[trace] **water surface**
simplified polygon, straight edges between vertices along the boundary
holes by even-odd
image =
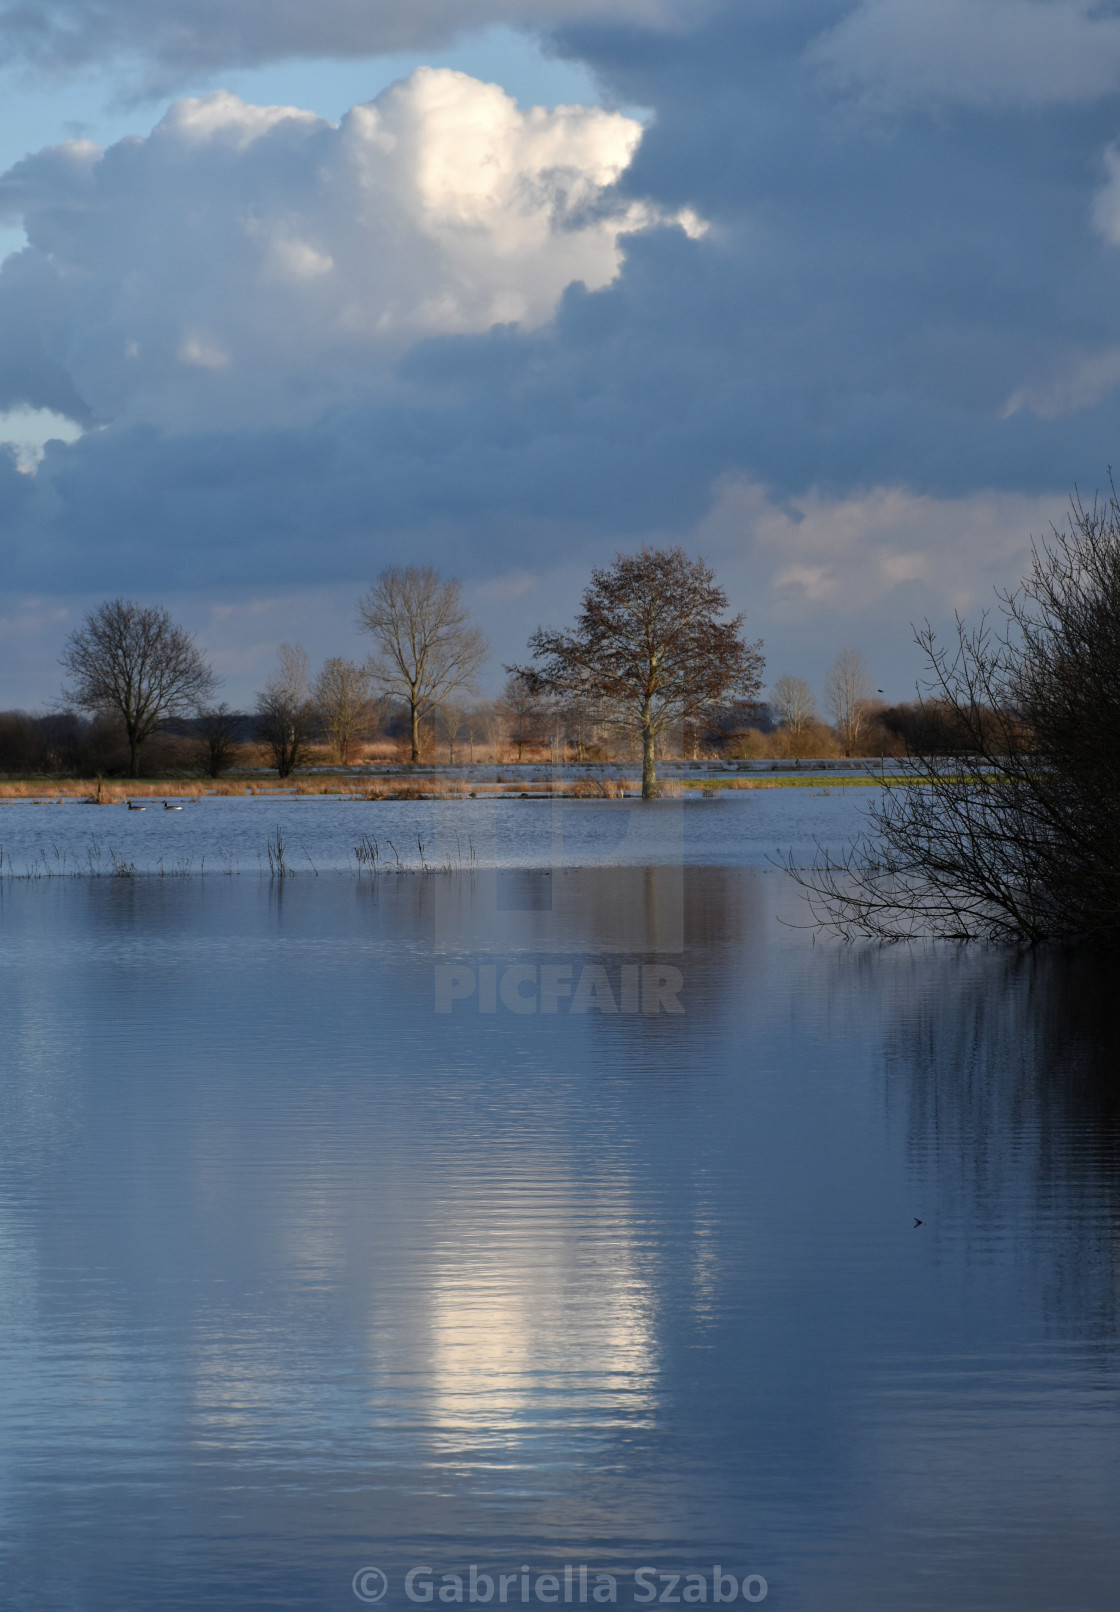
[[[520,867],[671,864],[760,865],[793,852],[800,862],[812,861],[817,841],[841,849],[864,824],[863,811],[879,791],[852,785],[840,787],[727,790],[708,800],[698,791],[681,800],[582,801],[569,799],[398,801],[329,797],[206,797],[185,801],[181,810],[166,810],[158,799],[141,812],[119,804],[0,802],[0,874],[19,877],[111,875],[118,869],[165,875],[268,872],[268,842],[281,832],[287,864],[296,875],[355,870],[355,847],[376,843],[382,868],[418,869],[425,865]]]
[[[989,950],[847,949],[813,942],[788,881],[776,870],[659,865],[529,868],[390,878],[14,880],[0,885],[0,976],[5,1032],[0,1104],[0,1570],[8,1606],[134,1612],[166,1608],[353,1608],[355,1573],[377,1565],[398,1608],[406,1570],[563,1573],[565,1563],[617,1574],[620,1605],[635,1605],[634,1569],[764,1576],[774,1608],[1105,1612],[1117,1599],[1120,1412],[1117,1337],[1118,1141],[1113,979],[1059,956],[1012,957]],[[645,970],[681,984],[644,1004]],[[447,971],[467,993],[435,1009]],[[490,1012],[480,986],[490,968],[498,990]],[[573,1012],[586,969],[598,988]]]

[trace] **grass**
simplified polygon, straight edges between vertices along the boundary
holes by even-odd
[[[133,800],[295,796],[363,800],[450,800],[464,798],[530,798],[615,799],[640,794],[638,778],[603,778],[590,775],[561,779],[500,777],[497,781],[394,774],[378,777],[345,776],[285,779],[253,777],[212,780],[157,779],[129,780],[26,778],[0,781],[0,802],[38,802],[77,801],[115,806]],[[695,792],[712,795],[715,791],[795,788],[828,789],[914,782],[912,775],[892,773],[884,777],[870,770],[865,772],[743,777],[674,777],[663,780],[658,789],[664,798],[683,798]]]
[[[706,791],[799,788],[815,788],[866,787],[883,783],[908,782],[908,778],[901,775],[889,775],[885,780],[877,774],[865,773],[850,775],[829,774],[822,775],[811,774],[770,778],[720,778],[673,780],[674,785],[678,784],[685,789]]]
[[[639,786],[635,779],[578,779],[549,782],[522,780],[481,781],[444,778],[434,774],[418,777],[397,774],[379,778],[297,779],[255,778],[251,780],[128,780],[33,778],[0,780],[0,802],[38,802],[77,801],[92,804],[119,805],[131,800],[146,801],[168,799],[199,800],[216,797],[329,797],[354,800],[418,800],[558,795],[579,798],[615,798],[623,793],[635,793]]]

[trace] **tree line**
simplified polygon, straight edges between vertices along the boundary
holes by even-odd
[[[824,722],[808,683],[787,674],[764,698],[762,645],[744,640],[742,615],[729,616],[727,596],[709,566],[678,548],[644,548],[593,571],[574,623],[564,630],[536,629],[525,664],[507,666],[504,690],[496,700],[479,699],[477,681],[490,647],[469,618],[459,581],[420,566],[385,568],[358,605],[358,623],[372,641],[365,661],[331,656],[314,675],[304,649],[286,643],[251,712],[237,712],[216,698],[218,684],[197,643],[164,609],[119,599],[104,602],[69,636],[61,659],[65,677],[59,710],[44,717],[0,713],[0,771],[124,771],[137,778],[146,754],[166,768],[169,756],[217,777],[236,763],[266,758],[282,779],[310,761],[350,765],[380,740],[413,764],[445,752],[449,765],[487,751],[491,760],[518,758],[589,761],[640,755],[644,794],[655,792],[658,754],[726,756],[891,753],[907,744],[906,711],[877,704],[864,661],[854,649],[841,652],[826,682]]]
[[[0,767],[22,743],[64,764],[98,728],[124,739],[129,774],[138,775],[143,747],[174,724],[192,723],[214,776],[229,762],[246,721],[282,777],[299,765],[317,734],[343,763],[374,722],[374,707],[402,714],[410,760],[422,759],[426,723],[446,737],[451,762],[460,736],[487,708],[520,755],[550,728],[554,760],[570,745],[581,758],[601,734],[614,735],[641,754],[643,796],[655,794],[658,748],[716,746],[730,754],[819,752],[827,739],[849,755],[903,753],[911,764],[869,808],[869,831],[840,859],[824,854],[812,870],[793,869],[822,920],[849,936],[1091,940],[1112,949],[1120,932],[1120,508],[1114,488],[1105,503],[1072,500],[1068,525],[1034,546],[1031,567],[1018,589],[998,595],[1001,617],[969,629],[958,618],[955,639],[945,646],[927,624],[915,632],[930,671],[913,704],[885,706],[857,650],[842,651],[825,681],[826,731],[810,686],[787,674],[762,698],[762,644],[748,644],[710,567],[677,549],[642,549],[593,571],[574,623],[565,630],[538,628],[529,639],[530,660],[508,667],[503,698],[466,715],[456,697],[472,691],[489,647],[467,616],[458,582],[421,567],[387,568],[359,605],[359,619],[375,646],[364,664],[330,658],[313,680],[303,649],[286,645],[250,719],[213,702],[217,682],[194,640],[162,610],[118,599],[99,606],[69,638],[63,657],[66,710],[41,718],[0,714]]]

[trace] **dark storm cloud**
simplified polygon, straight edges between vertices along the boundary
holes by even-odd
[[[701,291],[705,306],[690,330],[713,359],[727,341],[726,375],[759,395],[753,422],[765,430],[772,402],[783,417],[784,458],[795,476],[833,473],[833,440],[847,457],[856,449],[853,477],[891,473],[926,481],[992,479],[1069,475],[1064,432],[1057,428],[1050,463],[1038,464],[1035,433],[1003,425],[997,416],[1018,387],[1053,384],[1115,343],[1120,323],[1116,292],[1120,258],[1094,227],[1094,196],[1104,176],[1104,155],[1116,126],[1116,103],[991,115],[968,108],[872,117],[835,95],[806,58],[814,29],[737,8],[669,50],[649,37],[635,62],[622,32],[569,34],[566,46],[597,67],[616,94],[657,107],[657,116],[624,183],[666,202],[684,194],[717,226]],[[940,423],[945,448],[913,433],[922,422]],[[1084,420],[1092,446],[1102,440],[1101,424]],[[977,451],[962,452],[961,438],[979,432]],[[799,421],[800,447],[785,429]]]
[[[227,330],[189,346],[186,368],[161,370],[158,403],[111,408],[112,385],[97,397],[102,428],[70,447],[52,447],[10,531],[15,576],[29,589],[66,575],[68,585],[197,587],[266,578],[272,586],[365,576],[384,559],[418,553],[476,576],[606,550],[647,535],[711,534],[711,509],[738,510],[744,544],[769,520],[805,609],[833,610],[837,593],[820,548],[831,510],[843,511],[852,573],[871,577],[857,553],[860,520],[881,574],[946,603],[991,561],[975,517],[989,493],[1045,495],[1099,482],[1115,451],[1120,360],[1120,266],[1111,31],[1089,7],[1032,4],[1030,50],[974,52],[971,63],[919,51],[929,7],[884,4],[726,5],[682,34],[591,19],[556,36],[557,48],[592,65],[613,104],[650,106],[655,116],[616,194],[665,215],[691,207],[711,226],[703,238],[652,225],[629,238],[619,278],[597,290],[568,289],[551,320],[429,336],[418,330],[364,374],[356,346],[339,354],[314,324],[271,313],[265,295],[215,279]],[[0,298],[15,357],[0,363],[0,397],[14,401],[34,356],[14,338],[50,313],[50,277],[14,267],[11,307]],[[81,419],[66,387],[91,397],[96,375],[67,371],[57,327],[39,346],[39,400]],[[1066,50],[1052,96],[1039,76],[1051,24],[1064,21],[1104,65],[1080,84]],[[316,254],[341,259],[338,234],[298,236],[293,222],[282,263],[321,296]],[[268,196],[306,224],[311,165],[268,166]],[[953,553],[953,578],[938,571],[938,508],[974,535]],[[188,290],[196,324],[205,287],[192,266],[186,291],[170,278],[155,303],[174,312]],[[249,325],[258,330],[257,384],[241,380],[236,345]],[[905,555],[882,547],[883,509],[910,533]],[[228,150],[199,183],[220,187],[243,159]],[[730,486],[769,488],[770,505],[727,501]],[[306,399],[300,419],[274,418],[284,388]],[[281,387],[259,384],[262,368],[291,354]],[[1018,0],[993,1],[979,21],[1007,23]],[[208,418],[208,386],[226,388],[220,422]],[[901,505],[867,498],[874,487],[904,489]],[[197,202],[191,168],[181,164],[178,181]],[[812,521],[796,510],[815,488]],[[80,344],[87,366],[98,361],[94,342]],[[993,520],[1005,556],[1008,524]],[[812,557],[797,547],[812,526]]]
[[[200,69],[231,68],[302,57],[358,57],[441,46],[468,30],[498,24],[534,28],[601,13],[655,27],[672,26],[683,14],[696,13],[706,0],[668,0],[374,0],[316,0],[240,0],[235,4],[198,0],[5,0],[0,6],[0,45],[7,61],[22,60],[50,68],[71,68],[92,63],[139,65],[149,84],[174,87]]]

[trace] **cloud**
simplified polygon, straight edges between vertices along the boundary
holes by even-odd
[[[753,595],[765,588],[763,611],[768,621],[818,631],[826,614],[842,637],[846,623],[871,617],[911,619],[913,610],[942,618],[956,611],[969,613],[990,603],[996,586],[1014,586],[1029,557],[1031,535],[1042,537],[1066,516],[1069,501],[1061,495],[1033,496],[987,490],[956,498],[938,498],[898,486],[878,486],[852,496],[830,496],[814,488],[794,498],[775,500],[761,484],[734,477],[723,480],[714,491],[712,507],[694,530],[694,543],[721,556],[728,571],[749,569]],[[906,601],[900,610],[893,607],[896,595]]]
[[[962,497],[938,498],[900,485],[881,485],[839,497],[814,487],[793,498],[779,498],[755,480],[728,476],[715,486],[710,508],[689,534],[688,544],[714,564],[735,605],[747,611],[749,631],[763,634],[770,681],[788,672],[805,677],[819,690],[836,653],[851,644],[860,646],[888,699],[908,699],[928,669],[914,642],[913,627],[929,619],[939,632],[950,632],[954,611],[974,620],[980,611],[997,605],[995,589],[1015,586],[1029,559],[1031,537],[1042,538],[1065,519],[1069,503],[1063,494],[1026,495],[986,489]]]
[[[453,76],[421,77],[334,125],[295,108],[248,108],[228,95],[183,103],[145,140],[41,152],[3,179],[4,205],[27,221],[32,243],[0,275],[0,409],[34,401],[87,426],[81,441],[48,444],[33,476],[0,449],[7,585],[18,590],[299,598],[309,590],[365,586],[381,565],[412,557],[461,574],[496,637],[565,615],[589,566],[644,540],[708,545],[786,670],[806,669],[835,631],[904,665],[909,621],[1015,581],[1026,535],[1076,482],[1091,495],[1116,453],[1115,356],[1120,350],[1120,209],[1114,197],[1115,102],[1010,103],[882,121],[852,116],[850,93],[824,77],[810,47],[854,9],[831,0],[728,2],[671,36],[600,16],[557,33],[555,48],[586,64],[609,104],[652,107],[646,127],[592,107],[522,114],[499,90]],[[728,495],[717,546],[712,489],[765,489],[755,515]]]
[[[1001,408],[1000,417],[1006,419],[1025,409],[1041,419],[1051,420],[1092,408],[1113,391],[1120,379],[1120,347],[1110,347],[1104,351],[1081,359],[1063,372],[1040,382],[1016,388]]]
[[[643,132],[636,120],[595,108],[520,109],[501,89],[448,70],[421,69],[368,105],[355,107],[338,126],[296,108],[248,106],[227,92],[176,103],[148,139],[129,138],[103,152],[85,142],[64,145],[24,160],[0,180],[0,208],[23,221],[30,245],[0,271],[0,332],[14,338],[0,347],[0,405],[50,407],[83,421],[155,424],[180,431],[199,424],[279,425],[367,389],[405,348],[426,335],[483,331],[503,322],[531,329],[549,319],[567,285],[607,286],[620,270],[624,236],[665,221],[660,210],[612,189],[631,162]]]
[[[951,104],[991,111],[1076,104],[1115,94],[1120,87],[1120,18],[1094,0],[863,0],[836,25],[812,41],[808,61],[836,86],[875,110],[932,109]]]
[[[1093,221],[1100,235],[1112,245],[1120,245],[1120,148],[1110,143],[1103,153],[1103,165],[1106,176],[1105,181],[1096,194],[1093,206]]]
[[[14,454],[17,467],[25,473],[31,473],[42,459],[48,441],[74,441],[81,434],[80,430],[71,420],[45,409],[23,409],[0,413],[0,448],[7,448]]]
[[[658,29],[670,28],[703,12],[709,0],[386,0],[356,5],[348,0],[244,0],[216,7],[208,0],[34,0],[4,0],[0,5],[0,49],[7,61],[25,61],[42,67],[69,69],[93,63],[138,61],[150,86],[173,87],[200,70],[247,66],[299,57],[339,58],[431,49],[471,31],[495,25],[537,30],[569,22],[600,19]]]
[[[911,624],[929,618],[944,628],[955,609],[969,616],[994,602],[995,587],[1013,585],[1027,562],[1031,534],[1041,538],[1068,510],[1064,494],[1033,496],[987,490],[956,498],[935,498],[895,484],[840,497],[813,488],[785,499],[750,478],[728,475],[712,486],[699,519],[670,533],[655,526],[633,534],[623,547],[673,537],[707,558],[729,591],[731,608],[746,612],[748,634],[764,637],[769,677],[792,671],[820,687],[835,653],[850,643],[863,645],[878,684],[893,698],[909,698],[923,667],[912,640]],[[356,624],[355,601],[381,561],[369,545],[353,561],[353,581],[323,585],[311,579],[263,592],[231,572],[228,586],[207,566],[206,589],[194,588],[189,568],[154,594],[196,632],[224,680],[223,697],[246,707],[272,668],[279,642],[299,641],[316,662],[337,652],[361,658],[366,646]],[[539,624],[561,626],[574,616],[592,559],[606,559],[616,545],[599,537],[589,546],[584,531],[525,522],[507,565],[466,586],[468,605],[494,647],[485,682],[496,693],[503,664],[524,659],[527,636]],[[57,682],[57,658],[64,635],[104,595],[92,587],[79,596],[0,598],[0,686],[30,705],[49,697]],[[422,533],[418,547],[456,571],[474,546],[460,527]],[[146,596],[151,577],[133,572],[133,591]]]

